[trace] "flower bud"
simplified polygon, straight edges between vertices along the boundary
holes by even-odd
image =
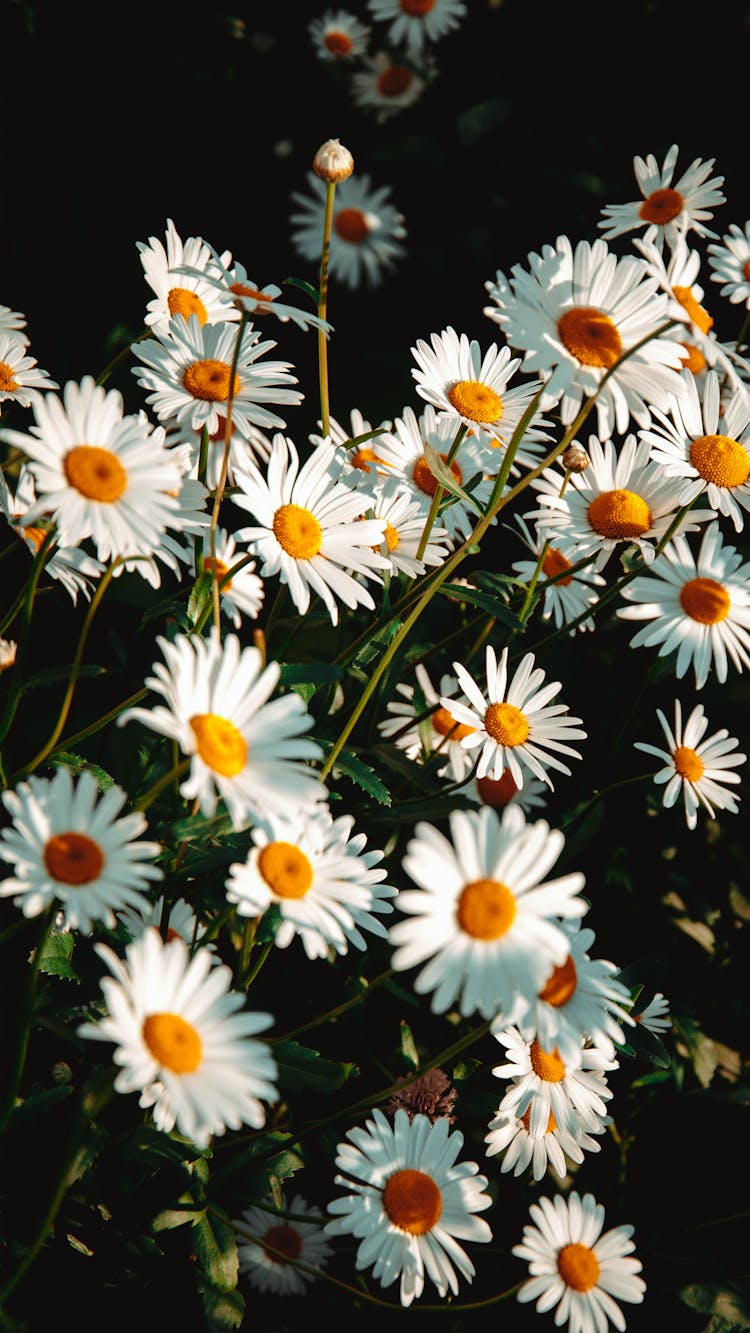
[[[350,176],[355,168],[353,158],[349,150],[342,146],[338,139],[328,139],[318,150],[313,160],[312,165],[314,171],[317,176],[329,184],[342,181]]]
[[[585,449],[579,443],[574,442],[562,453],[561,460],[564,466],[569,472],[578,473],[582,473],[588,468],[590,461],[589,457]]]

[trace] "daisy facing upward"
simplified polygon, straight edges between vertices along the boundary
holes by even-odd
[[[713,209],[727,201],[720,188],[724,182],[724,176],[711,176],[715,160],[695,159],[673,185],[673,178],[680,147],[674,143],[668,151],[661,169],[652,154],[646,158],[634,157],[633,164],[637,183],[643,197],[639,202],[605,205],[598,225],[607,240],[640,228],[646,228],[661,250],[665,242],[672,250],[688,231],[694,230],[698,236],[711,237],[716,235],[704,223],[713,216]]]
[[[667,743],[667,750],[644,742],[634,742],[635,748],[664,760],[664,766],[653,775],[657,785],[664,785],[663,806],[671,808],[682,794],[688,829],[696,828],[698,809],[703,806],[711,818],[715,818],[715,809],[737,813],[739,797],[724,789],[726,784],[738,784],[741,780],[739,775],[731,771],[746,762],[747,755],[737,752],[738,741],[724,728],[703,739],[709,724],[702,705],[697,705],[689,715],[683,727],[681,702],[676,699],[674,728],[670,727],[663,712],[658,708],[657,715]]]

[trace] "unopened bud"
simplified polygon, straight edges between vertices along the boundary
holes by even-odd
[[[561,460],[564,466],[569,472],[576,473],[582,473],[588,468],[590,461],[589,457],[585,449],[580,445],[574,442],[562,453]]]
[[[354,169],[354,163],[353,158],[349,150],[342,146],[338,139],[328,139],[319,149],[315,155],[312,164],[315,174],[327,183],[337,183],[346,179],[351,175]]]

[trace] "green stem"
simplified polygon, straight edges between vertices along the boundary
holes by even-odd
[[[439,510],[440,503],[445,493],[445,489],[438,481],[431,503],[427,518],[421,535],[416,554],[416,559],[421,561],[428,543],[429,537]],[[450,468],[468,431],[467,425],[462,422],[458,429],[445,461],[446,467]]]
[[[111,360],[100,373],[96,379],[95,383],[100,386],[106,383],[115,369],[128,355],[135,344],[151,336],[152,330],[147,326],[136,338],[118,353]]]
[[[336,182],[327,182],[323,236],[321,252],[317,314],[321,320],[327,320],[328,280],[334,197]],[[328,366],[327,351],[327,338],[325,329],[319,325],[317,332],[320,404],[321,408],[321,426],[323,438],[327,437],[330,432]]]
[[[189,757],[182,760],[165,774],[134,802],[133,809],[142,811],[149,807],[163,790],[188,770],[190,763]]]
[[[56,900],[53,900],[45,911],[31,966],[27,978],[27,987],[24,1008],[21,1018],[21,1030],[14,1064],[6,1094],[6,1098],[0,1118],[0,1132],[4,1128],[15,1106],[16,1098],[23,1074],[28,1046],[35,995],[41,957],[51,930],[57,908]]]
[[[250,987],[264,965],[273,947],[274,940],[269,940],[263,945],[258,954],[255,961],[246,976],[243,983],[242,989],[246,992]]]

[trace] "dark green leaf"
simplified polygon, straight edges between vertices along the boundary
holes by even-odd
[[[209,1216],[204,1213],[192,1224],[191,1235],[193,1252],[201,1267],[211,1283],[221,1291],[233,1291],[237,1284],[238,1268],[237,1244],[233,1228],[214,1215]]]
[[[115,784],[114,778],[98,765],[93,763],[82,756],[72,752],[59,751],[47,761],[52,765],[68,767],[74,775],[78,775],[85,770],[90,771],[95,778],[100,791],[106,791]]]
[[[338,771],[348,777],[370,796],[382,805],[391,806],[391,797],[388,790],[372,768],[354,755],[351,751],[344,747],[338,755],[334,765],[334,771]],[[320,740],[321,746],[326,753],[332,749],[332,743],[326,740]]]
[[[210,605],[212,600],[213,576],[210,571],[203,571],[195,581],[191,590],[188,602],[187,615],[191,626],[195,626],[198,621]]]
[[[238,1290],[223,1290],[207,1281],[200,1271],[197,1275],[197,1283],[206,1319],[206,1327],[213,1333],[227,1333],[227,1331],[239,1328],[244,1318],[245,1306],[244,1298]]]
[[[419,1057],[411,1029],[403,1018],[400,1022],[400,1046],[402,1058],[412,1071],[419,1070]]]
[[[340,1063],[323,1058],[316,1050],[302,1046],[294,1040],[273,1043],[273,1053],[278,1065],[278,1080],[281,1086],[291,1091],[303,1091],[321,1093],[328,1093],[337,1089],[350,1079],[359,1076],[359,1067],[352,1063]]]
[[[439,592],[453,601],[467,602],[484,611],[511,628],[518,629],[524,628],[517,615],[511,611],[505,603],[496,596],[470,586],[446,583],[440,586]]]
[[[72,668],[72,664],[67,666],[51,668],[37,673],[29,678],[22,687],[22,693],[26,693],[35,688],[53,684],[61,681],[68,682]],[[95,677],[106,673],[106,668],[91,664],[81,664],[78,669],[78,678]]]
[[[75,940],[72,932],[62,933],[54,930],[47,938],[43,946],[39,961],[39,970],[45,974],[57,976],[64,979],[79,982],[80,978],[72,965],[71,960],[74,950]]]
[[[484,512],[477,502],[462,486],[458,484],[452,471],[443,460],[441,456],[426,440],[424,446],[424,457],[431,471],[443,488],[456,498],[462,500],[481,517]]]
[[[319,302],[319,292],[306,280],[291,276],[283,280],[282,285],[291,285],[306,293],[310,299],[313,306],[317,309]]]

